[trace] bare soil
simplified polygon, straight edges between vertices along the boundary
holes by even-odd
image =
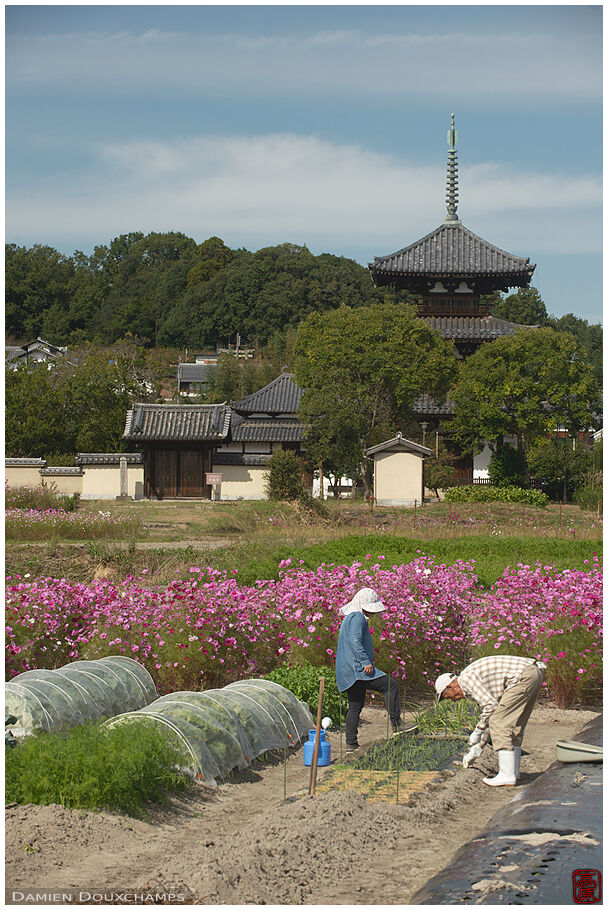
[[[491,816],[518,792],[518,788],[490,788],[481,783],[483,775],[496,772],[495,755],[487,748],[475,767],[466,770],[458,765],[405,806],[373,802],[356,793],[328,792],[308,798],[309,769],[303,765],[301,747],[287,761],[287,802],[283,803],[284,769],[281,761],[243,772],[212,792],[198,786],[163,810],[152,810],[148,820],[136,820],[110,812],[86,813],[57,806],[10,806],[6,812],[6,875],[7,903],[14,903],[13,890],[72,894],[83,903],[123,903],[122,892],[180,892],[188,904],[407,904],[415,891],[450,862],[457,849],[482,829]],[[598,712],[586,710],[562,710],[539,703],[526,730],[520,787],[530,782],[555,760],[555,740],[572,738]],[[386,734],[386,714],[380,710],[366,706],[358,739],[364,747]],[[339,760],[339,735],[330,733],[333,763]],[[143,897],[128,902],[144,903]]]

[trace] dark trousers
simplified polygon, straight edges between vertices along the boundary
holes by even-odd
[[[393,725],[400,720],[400,700],[398,682],[387,675],[370,679],[371,680],[357,680],[346,692],[348,699],[348,708],[345,723],[346,744],[353,745],[357,743],[358,726],[360,714],[365,702],[366,693],[368,689],[383,693],[387,710]]]

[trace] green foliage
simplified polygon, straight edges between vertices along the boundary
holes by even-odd
[[[469,734],[476,725],[479,711],[476,705],[470,701],[464,700],[455,703],[443,698],[443,701],[435,701],[433,708],[423,709],[415,713],[415,720],[418,725],[418,733],[423,734]]]
[[[518,502],[542,508],[546,507],[548,503],[548,498],[546,494],[537,490],[528,490],[517,487],[498,487],[490,485],[465,486],[453,487],[446,491],[445,500],[449,502]]]
[[[5,508],[12,509],[43,511],[50,509],[71,512],[75,511],[80,498],[79,493],[69,494],[60,494],[55,484],[48,484],[43,481],[38,487],[6,487],[5,494]]]
[[[547,321],[547,311],[544,303],[541,298],[540,294],[536,288],[521,288],[517,292],[504,297],[498,294],[490,304],[490,314],[521,325],[545,325]]]
[[[578,442],[573,450],[572,439],[568,437],[555,437],[551,439],[543,439],[530,448],[528,455],[528,461],[530,476],[534,483],[546,492],[550,499],[557,501],[569,501],[593,476],[594,465],[600,471],[602,463],[601,446],[594,449]]]
[[[168,792],[182,790],[186,783],[185,775],[177,769],[184,761],[184,756],[164,732],[152,725],[125,724],[110,729],[91,724],[74,728],[65,734],[45,733],[27,738],[15,749],[6,751],[5,778],[6,783],[5,796],[6,802],[41,805],[59,804],[68,808],[90,810],[109,809],[137,816],[145,815],[147,802],[166,803]]]
[[[491,456],[489,466],[489,479],[491,484],[497,487],[523,486],[525,482],[525,459],[522,453],[507,443],[502,443]]]
[[[233,353],[226,353],[219,356],[213,376],[213,380],[204,395],[204,402],[213,403],[238,400],[260,389],[276,378],[277,373],[269,362],[259,357],[239,361]]]
[[[295,327],[308,313],[332,310],[344,303],[355,307],[381,300],[383,295],[372,286],[367,269],[350,259],[326,254],[314,257],[306,247],[285,243],[253,252],[229,249],[216,235],[200,244],[179,232],[155,233],[133,232],[116,237],[107,245],[98,245],[90,256],[78,251],[68,258],[52,248],[38,245],[29,248],[6,245],[6,333],[17,340],[28,341],[40,335],[55,343],[74,345],[90,342],[111,344],[128,334],[148,346],[163,344],[198,348],[224,341],[238,332],[252,343],[267,344],[273,337]]]
[[[5,430],[6,454],[13,457],[39,457],[56,454],[98,451],[120,452],[125,450],[126,442],[122,437],[126,413],[133,401],[161,401],[161,386],[169,365],[170,351],[161,358],[157,351],[148,351],[131,341],[125,341],[108,348],[83,347],[70,353],[71,361],[60,361],[51,371],[43,364],[30,368],[23,366],[6,373],[5,394],[6,417]]]
[[[572,335],[545,327],[537,329],[522,329],[515,334],[484,344],[462,364],[458,383],[453,393],[455,412],[452,424],[456,437],[467,453],[481,452],[485,439],[497,444],[506,437],[511,436],[517,440],[517,448],[524,452],[536,441],[559,424],[566,427],[573,436],[593,423],[593,415],[599,401],[599,388],[584,351]]]
[[[373,745],[365,754],[348,766],[354,770],[395,771],[430,770],[443,770],[463,751],[462,741],[426,737],[410,736],[404,734]]]
[[[600,513],[602,513],[603,503],[603,484],[597,482],[594,484],[588,483],[580,487],[576,492],[575,499],[582,510],[596,512],[599,505]]]
[[[298,500],[304,493],[302,475],[303,467],[301,457],[292,451],[280,449],[272,453],[269,464],[269,469],[266,484],[266,492],[269,498],[275,500]]]
[[[317,715],[319,687],[319,678],[324,677],[323,716],[331,717],[333,728],[339,728],[341,717],[343,721],[346,715],[347,705],[346,696],[338,691],[333,668],[325,666],[315,666],[305,661],[303,664],[295,666],[282,665],[263,677],[283,686],[292,692],[302,701],[308,704],[314,719]]]
[[[305,389],[300,408],[300,416],[308,428],[306,446],[312,465],[322,464],[325,472],[333,476],[347,475],[355,478],[360,474],[369,488],[370,462],[363,467],[363,449],[393,436],[397,427],[412,418],[414,399],[426,392],[439,399],[446,394],[456,374],[456,363],[452,346],[417,317],[415,310],[407,305],[385,303],[354,309],[344,306],[328,314],[312,314],[300,325],[296,350],[296,374],[298,384]]]
[[[443,440],[439,440],[438,454],[424,460],[424,472],[425,486],[433,490],[438,497],[438,489],[447,490],[456,480],[457,476],[456,463],[457,459],[455,455],[448,450]]]

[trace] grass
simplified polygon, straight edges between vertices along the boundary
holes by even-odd
[[[448,700],[434,702],[432,707],[415,712],[415,720],[418,725],[418,733],[423,734],[469,734],[476,725],[479,712],[478,708],[473,702],[466,700],[454,703]]]
[[[162,731],[152,726],[127,724],[110,729],[90,724],[74,728],[66,734],[44,733],[26,738],[17,748],[7,749],[5,755],[5,802],[10,803],[45,805],[59,804],[68,808],[90,810],[109,809],[135,816],[146,816],[148,803],[166,804],[169,793],[183,790],[186,785],[186,776],[176,768],[184,758]]]
[[[6,571],[11,575],[51,576],[86,582],[95,576],[122,579],[128,574],[139,575],[145,568],[149,583],[164,584],[178,577],[186,577],[191,565],[208,565],[231,572],[237,569],[240,583],[251,583],[260,578],[277,577],[281,560],[292,557],[292,564],[314,569],[323,562],[340,564],[384,556],[388,564],[410,561],[420,551],[450,565],[458,559],[474,559],[481,584],[491,585],[506,568],[519,562],[553,564],[559,569],[583,567],[584,560],[602,552],[602,521],[574,506],[563,506],[561,520],[559,506],[537,509],[514,504],[434,504],[421,509],[375,508],[347,501],[327,502],[330,519],[318,518],[296,504],[260,501],[223,503],[193,502],[171,502],[103,503],[103,509],[113,515],[141,519],[148,530],[143,548],[143,535],[122,542],[98,541],[69,544],[55,538],[29,544],[21,541],[7,542]],[[98,511],[100,503],[81,503],[79,511]]]

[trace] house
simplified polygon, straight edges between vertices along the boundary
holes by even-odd
[[[14,346],[7,346],[5,349],[5,359],[8,369],[15,370],[21,364],[28,366],[40,363],[47,363],[50,370],[60,358],[67,357],[68,353],[67,347],[62,347],[54,345],[38,337],[36,340],[20,347]]]

